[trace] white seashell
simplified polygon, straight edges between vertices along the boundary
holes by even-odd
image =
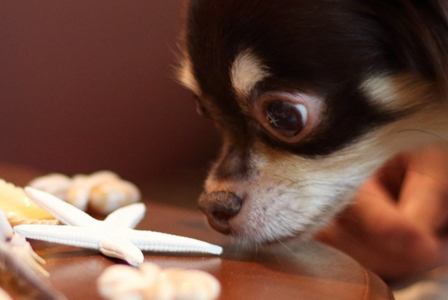
[[[100,276],[97,283],[99,293],[104,297],[111,300],[126,299],[157,300],[210,300],[217,299],[220,293],[220,285],[216,278],[205,272],[198,270],[176,269],[168,269],[162,270],[156,265],[152,263],[143,263],[139,269],[134,269],[127,266],[112,266],[105,270]]]
[[[152,284],[157,278],[162,269],[157,265],[153,263],[143,263],[139,268],[140,272],[141,270],[142,275],[145,279],[147,283]]]
[[[22,259],[26,262],[45,277],[49,277],[49,273],[40,265],[45,264],[45,260],[36,253],[35,253],[30,244],[26,241],[25,237],[24,237],[19,234],[14,234],[9,243],[11,249],[15,254],[20,255]]]
[[[215,299],[219,296],[220,290],[219,282],[209,274],[203,271],[197,270],[175,269],[166,269],[164,272],[172,283],[176,290],[176,299],[181,300],[202,300]]]
[[[108,182],[119,180],[121,180],[119,176],[116,174],[110,171],[97,171],[97,172],[90,174],[92,175],[87,175],[79,174],[74,176],[73,179],[76,184],[77,181],[81,182],[84,187],[89,189],[97,185]]]
[[[116,181],[107,182],[96,186],[91,189],[89,204],[89,207],[92,211],[103,214],[108,214],[117,209],[124,206],[140,201],[141,197],[140,191],[138,189],[135,185],[127,181],[123,181],[115,180]]]
[[[106,269],[97,280],[99,292],[102,296],[111,299],[143,299],[143,292],[147,284],[144,277],[137,270],[124,265],[115,265]],[[128,280],[123,280],[124,276]]]
[[[87,209],[88,205],[89,194],[90,194],[88,189],[78,186],[74,185],[67,191],[66,200],[69,203],[79,209],[84,211]]]
[[[67,192],[66,197],[66,201],[79,209],[86,211],[85,210],[87,209],[90,192],[92,186],[89,181],[89,177],[86,175],[78,174],[73,177],[72,183]]]
[[[175,296],[175,289],[172,284],[167,278],[166,276],[162,275],[162,269],[157,265],[153,263],[143,263],[140,267],[140,274],[145,280],[146,285],[142,291],[142,295],[144,300],[148,299],[167,300],[173,299]]]
[[[0,211],[0,232],[1,236],[0,241],[0,257],[3,261],[8,260],[8,256],[12,254],[15,258],[15,259],[9,259],[10,264],[14,266],[16,259],[19,258],[21,262],[24,262],[24,264],[20,264],[17,268],[22,268],[22,270],[29,273],[30,272],[37,271],[42,275],[48,277],[49,275],[47,271],[42,268],[40,264],[45,264],[44,260],[34,252],[30,244],[26,241],[25,237],[21,236],[20,234],[14,233],[13,229],[9,223],[7,219],[6,214],[2,211]],[[30,267],[34,271],[29,271]]]
[[[29,186],[50,193],[80,209],[85,211],[89,207],[91,211],[105,215],[121,207],[140,201],[141,197],[140,191],[135,185],[130,182],[122,180],[116,173],[109,171],[100,171],[87,175],[80,174],[73,176],[73,179],[61,174],[52,174],[37,178],[30,182]]]
[[[175,287],[168,277],[163,273],[159,273],[153,285],[147,286],[144,292],[144,300],[172,300],[176,299],[177,300],[176,289]]]
[[[45,176],[38,177],[29,182],[28,186],[44,191],[53,195],[65,201],[66,201],[66,195],[68,190],[72,184],[72,179],[65,175],[57,173],[53,173]]]
[[[89,175],[89,180],[96,183],[97,184],[102,182],[106,182],[115,179],[120,180],[120,177],[115,173],[111,171],[105,170],[101,170],[103,171],[98,171],[93,173]]]

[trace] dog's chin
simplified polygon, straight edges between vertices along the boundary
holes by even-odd
[[[259,245],[265,245],[285,242],[293,239],[306,240],[310,240],[317,231],[328,224],[332,218],[350,203],[351,196],[351,191],[347,191],[338,195],[335,190],[332,197],[315,194],[315,196],[310,198],[290,198],[286,192],[283,196],[262,198],[260,195],[253,195],[246,198],[246,202],[238,215],[235,216],[229,220],[230,234],[236,240]],[[305,199],[313,199],[313,201],[305,201]]]
[[[309,240],[309,238],[305,238],[306,234],[301,233],[297,233],[296,235],[287,236],[268,239],[262,240],[257,240],[249,238],[237,236],[234,237],[234,241],[238,243],[242,243],[247,245],[258,246],[269,246],[286,243],[295,240],[305,241]]]
[[[274,249],[271,247],[279,247],[283,248],[284,247],[288,248],[292,245],[299,245],[305,243],[310,240],[314,233],[314,231],[300,231],[295,233],[291,233],[290,235],[278,236],[267,236],[257,232],[257,233],[244,232],[244,233],[239,232],[231,233],[231,245],[239,251],[242,249],[258,253],[261,249],[265,249],[262,251],[269,249]]]
[[[269,229],[261,227],[254,227],[247,224],[240,224],[233,226],[231,221],[231,228],[229,234],[234,242],[238,244],[261,246],[267,246],[289,242],[293,240],[307,241],[311,239],[315,233],[328,222],[320,222],[310,223],[305,225],[299,229],[294,230],[290,228],[286,229],[279,226],[276,229],[271,226],[277,222],[267,223],[271,225]]]

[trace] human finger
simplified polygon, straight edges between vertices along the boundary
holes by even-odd
[[[410,219],[418,226],[427,231],[436,233],[445,228],[448,222],[448,147],[439,147],[434,146],[409,154],[408,166],[397,205],[399,210]]]
[[[415,273],[434,266],[437,262],[439,252],[437,239],[429,233],[414,225],[397,207],[395,202],[380,181],[373,179],[364,184],[355,198],[354,203],[335,219],[332,223],[317,234],[316,239],[339,249],[345,252],[376,273],[386,278],[396,278]]]

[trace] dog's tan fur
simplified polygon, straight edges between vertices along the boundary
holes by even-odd
[[[349,203],[361,184],[395,154],[448,139],[448,74],[447,70],[448,26],[446,15],[446,3],[440,0],[414,1],[364,1],[352,0],[330,1],[309,0],[299,1],[282,0],[276,1],[190,0],[185,35],[184,56],[180,77],[183,84],[197,95],[200,110],[216,123],[223,136],[222,151],[210,172],[201,197],[204,211],[215,229],[258,244],[299,235],[309,236]],[[288,133],[291,117],[304,121]],[[282,126],[277,126],[278,116],[284,118]],[[290,108],[298,109],[288,116]]]
[[[231,225],[240,236],[251,241],[259,242],[277,237],[293,236],[299,233],[309,235],[326,222],[336,213],[347,205],[358,186],[366,180],[377,167],[381,165],[390,157],[396,153],[416,148],[420,145],[435,142],[448,137],[446,130],[448,126],[448,113],[445,102],[438,95],[433,85],[407,73],[399,76],[390,77],[383,75],[370,78],[365,81],[363,88],[373,102],[380,103],[391,109],[401,109],[405,108],[415,111],[408,117],[374,130],[352,145],[321,159],[308,159],[284,152],[274,150],[261,143],[257,143],[251,151],[250,168],[253,170],[249,179],[244,181],[217,181],[213,179],[213,168],[205,185],[205,192],[210,193],[214,191],[230,191],[245,198],[245,204],[240,213],[231,220]],[[216,164],[220,164],[219,158]]]

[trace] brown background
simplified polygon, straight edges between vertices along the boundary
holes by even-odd
[[[138,183],[153,182],[170,175],[184,178],[203,173],[218,145],[219,141],[211,124],[197,116],[191,94],[174,81],[177,48],[176,44],[181,22],[182,0],[42,0],[11,1],[0,0],[0,161],[30,166],[46,172],[61,172],[70,175],[108,169],[116,172],[123,177]]]

